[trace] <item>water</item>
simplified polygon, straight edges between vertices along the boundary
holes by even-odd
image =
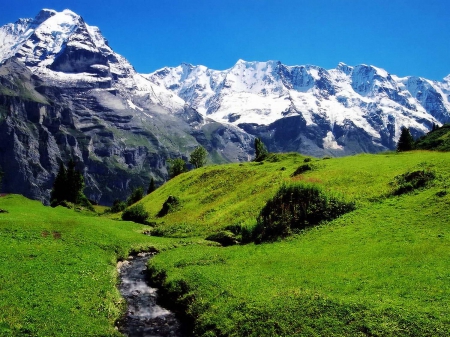
[[[146,281],[146,268],[147,262],[153,253],[141,253],[118,264],[121,282],[119,288],[120,293],[126,300],[128,304],[128,308],[125,317],[120,321],[119,331],[130,337],[164,337],[168,336],[177,337],[182,337],[186,336],[182,332],[180,323],[173,313],[163,308],[156,303],[157,299],[157,289],[149,286]]]

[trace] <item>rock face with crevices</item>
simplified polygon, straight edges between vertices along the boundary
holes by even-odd
[[[168,178],[167,159],[177,157],[187,159],[195,147],[202,145],[208,150],[211,162],[227,162],[248,160],[253,153],[252,144],[253,137],[236,127],[219,123],[204,117],[166,89],[160,88],[138,74],[126,60],[111,49],[98,28],[87,25],[80,16],[68,10],[61,12],[43,10],[33,19],[23,19],[0,28],[0,100],[0,166],[5,173],[2,190],[9,193],[19,193],[48,204],[52,185],[60,163],[73,158],[83,174],[86,185],[85,193],[90,199],[103,204],[111,204],[114,199],[125,199],[134,187],[142,186],[145,190],[152,176],[159,185]]]

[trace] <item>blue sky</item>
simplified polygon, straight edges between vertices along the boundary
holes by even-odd
[[[239,58],[249,61],[278,60],[287,65],[298,65],[311,64],[330,69],[336,67],[339,62],[354,65],[365,63],[384,68],[389,72],[401,76],[413,75],[439,80],[450,74],[450,0],[444,0],[276,0],[83,0],[4,0],[0,7],[0,25],[15,21],[21,17],[34,17],[41,8],[51,8],[59,11],[68,8],[81,15],[88,24],[98,26],[114,50],[128,59],[139,72],[147,73],[166,66],[176,66],[183,62],[203,65],[220,70],[231,68]]]

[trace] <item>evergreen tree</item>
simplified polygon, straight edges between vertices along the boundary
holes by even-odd
[[[258,162],[261,161],[262,161],[267,157],[268,153],[268,151],[264,144],[260,138],[255,138],[254,144],[255,150],[255,155],[256,155],[254,160]]]
[[[409,151],[413,149],[414,141],[414,140],[410,132],[409,128],[403,127],[402,126],[401,133],[397,146],[397,150],[398,152]]]
[[[155,185],[154,178],[152,177],[150,181],[149,186],[147,190],[147,195],[153,192],[153,190],[154,192],[156,188]]]
[[[199,168],[205,165],[206,163],[206,158],[208,153],[205,148],[201,147],[203,146],[200,146],[196,147],[192,153],[191,153],[189,162],[196,168]]]
[[[56,204],[64,200],[67,200],[67,174],[66,169],[63,163],[61,161],[60,165],[59,170],[55,179],[51,193],[51,198],[50,196],[51,202],[52,204]]]
[[[84,186],[84,180],[81,172],[76,169],[76,165],[73,159],[70,159],[68,164],[67,175],[67,191],[66,200],[70,202],[77,203],[79,202]]]
[[[92,207],[87,199],[82,192],[84,187],[84,180],[82,175],[80,171],[76,170],[75,166],[75,162],[71,159],[68,164],[67,170],[62,162],[60,163],[60,167],[57,175],[55,179],[51,193],[51,203],[54,207],[63,201],[68,201],[74,203],[81,203],[88,208]]]

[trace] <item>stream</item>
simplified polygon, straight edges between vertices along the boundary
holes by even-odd
[[[183,337],[187,336],[182,332],[181,323],[176,319],[175,314],[163,308],[157,304],[157,289],[149,286],[147,282],[147,262],[152,257],[153,253],[140,253],[136,256],[130,256],[127,261],[119,262],[118,266],[120,281],[119,290],[122,296],[126,299],[128,307],[126,314],[119,324],[119,331],[129,337],[164,337],[168,336],[177,337]]]

